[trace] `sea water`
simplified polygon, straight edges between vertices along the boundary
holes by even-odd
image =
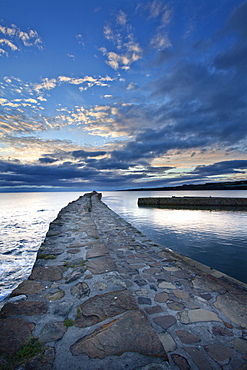
[[[138,197],[181,196],[211,196],[234,197],[247,197],[247,191],[190,191],[185,192],[177,191],[120,191],[116,192],[103,192],[102,200],[113,210],[154,241],[205,264],[247,283],[247,211],[177,210],[173,209],[145,208],[138,207],[137,203]],[[79,198],[84,192],[39,192],[35,193],[0,193],[0,301],[4,300],[19,283],[29,276],[39,247],[43,240],[51,222],[55,219],[60,210],[70,202]]]

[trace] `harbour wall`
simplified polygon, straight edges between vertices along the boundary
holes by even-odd
[[[194,197],[190,196],[178,197],[172,196],[174,197],[156,197],[138,198],[138,206],[142,206],[173,207],[186,207],[191,208],[189,207],[196,208],[194,207],[201,208],[209,207],[226,208],[232,208],[230,207],[236,208],[247,209],[247,198],[240,198],[218,197]]]

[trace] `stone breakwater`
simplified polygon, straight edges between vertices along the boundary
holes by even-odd
[[[178,197],[172,196],[174,197],[158,197],[138,198],[138,206],[146,206],[169,207],[187,207],[185,208],[194,207],[203,207],[201,208],[208,207],[216,207],[229,208],[234,207],[234,208],[238,207],[242,209],[243,208],[247,209],[247,198],[243,198],[211,197],[194,197],[190,196]]]
[[[51,223],[45,239],[39,250],[31,275],[14,290],[0,313],[0,369],[39,370],[65,370],[69,369],[108,370],[216,369],[247,369],[247,286],[221,273],[154,243],[111,210],[100,199],[100,194],[94,192],[85,195],[61,210],[56,220]]]

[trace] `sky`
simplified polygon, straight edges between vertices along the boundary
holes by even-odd
[[[247,87],[247,1],[237,0],[93,0],[89,1],[83,0],[0,0],[0,191],[49,191],[54,190],[89,191],[117,190],[133,188],[146,188],[221,181],[235,181],[246,180],[247,164],[247,101],[246,97]]]

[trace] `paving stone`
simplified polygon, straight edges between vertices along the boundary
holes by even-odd
[[[108,285],[105,283],[101,281],[99,281],[97,282],[92,286],[98,290],[102,291],[106,289]]]
[[[158,305],[151,307],[145,307],[144,309],[146,313],[150,315],[153,314],[159,313],[164,311],[162,307]]]
[[[171,335],[167,332],[163,333],[160,333],[159,336],[160,340],[162,343],[167,353],[168,352],[173,352],[177,347],[177,346]]]
[[[189,310],[183,311],[178,313],[178,317],[180,321],[184,324],[186,324],[198,322],[217,321],[221,321],[217,314],[211,311],[210,311],[203,309],[196,309],[194,310]]]
[[[176,286],[173,284],[172,283],[163,281],[164,282],[159,283],[158,286],[159,288],[164,289],[176,289]]]
[[[100,257],[93,260],[91,260],[86,264],[88,269],[94,274],[100,274],[111,271],[117,270],[116,264],[115,264],[114,260],[110,257]]]
[[[153,318],[153,321],[164,329],[166,330],[168,328],[176,323],[176,320],[174,316],[170,315],[166,315],[164,316],[160,316]]]
[[[84,275],[85,271],[83,267],[78,267],[74,269],[73,270],[68,276],[67,274],[65,282],[66,283],[68,284],[79,279]]]
[[[29,280],[25,280],[15,289],[14,289],[10,296],[11,297],[17,296],[22,294],[26,295],[33,294],[38,294],[43,290],[45,289],[40,282],[36,281]]]
[[[72,295],[77,297],[78,298],[83,298],[90,295],[90,289],[87,283],[83,282],[82,283],[78,283],[71,288],[70,291]]]
[[[166,271],[171,272],[180,271],[180,268],[176,267],[163,266],[163,269]]]
[[[188,293],[183,291],[177,290],[173,290],[173,294],[178,298],[179,298],[183,300],[188,300],[189,298],[189,297]]]
[[[235,297],[228,293],[220,295],[219,294],[214,305],[217,308],[225,315],[236,324],[242,326],[243,328],[247,328],[246,304],[244,304],[241,302]]]
[[[148,294],[148,290],[144,288],[141,289],[135,292],[136,294],[136,295],[140,296],[144,296]]]
[[[162,293],[158,293],[156,294],[154,299],[155,301],[160,303],[164,303],[169,299],[169,295],[167,293],[163,292]]]
[[[149,262],[149,265],[152,267],[158,268],[162,267],[161,263],[159,262]]]
[[[68,249],[67,253],[74,254],[76,254],[80,252],[80,249],[76,248],[70,248],[72,249]]]
[[[186,344],[191,344],[196,343],[201,341],[201,339],[196,335],[192,334],[185,330],[177,330],[176,333],[181,341]]]
[[[86,230],[86,235],[87,233],[88,237],[90,237],[98,239],[99,237],[97,230],[92,228],[93,229]]]
[[[142,305],[150,305],[152,304],[152,300],[150,298],[144,297],[138,297],[138,303]]]
[[[73,304],[74,303],[68,300],[67,301],[57,302],[53,309],[54,309],[54,315],[57,315],[63,317],[67,317],[72,308]]]
[[[138,270],[141,269],[147,265],[139,264],[129,264],[129,268]]]
[[[160,270],[156,268],[148,268],[147,270],[146,268],[143,272],[146,274],[155,275],[153,274],[160,273]]]
[[[200,304],[197,303],[193,301],[185,301],[184,303],[186,307],[186,308],[194,310],[194,309],[198,309],[201,308]]]
[[[193,347],[186,347],[185,349],[187,352],[191,357],[200,370],[212,370],[212,368],[204,354],[197,348]]]
[[[47,300],[52,301],[58,300],[64,297],[65,294],[63,290],[59,290],[59,291],[52,293],[47,294],[45,297]]]
[[[223,345],[215,344],[210,345],[204,346],[204,348],[210,357],[220,364],[220,365],[224,365],[228,364],[231,358],[232,353],[232,349]]]
[[[39,340],[46,343],[56,341],[62,338],[67,329],[63,322],[52,322],[45,324],[45,325],[39,337]]]
[[[208,300],[210,300],[212,297],[213,296],[209,293],[201,293],[200,295],[203,299]]]
[[[236,370],[247,370],[247,362],[242,366],[237,368]]]
[[[137,310],[138,311],[129,311],[119,318],[103,326],[88,336],[80,340],[71,347],[71,351],[74,356],[86,354],[91,358],[95,358],[98,357],[102,359],[106,356],[110,356],[115,355],[120,356],[126,352],[137,352],[143,355],[157,357],[161,357],[167,360],[167,356],[163,346],[155,330],[151,326],[146,316],[141,311]]]
[[[73,259],[65,262],[65,266],[68,267],[77,268],[75,267],[83,266],[85,265],[85,261],[84,258],[80,257]]]
[[[232,332],[225,327],[218,326],[214,326],[212,329],[212,333],[217,336],[233,336]]]
[[[1,317],[6,318],[15,315],[25,315],[29,316],[41,314],[46,312],[48,308],[45,302],[39,301],[20,301],[22,302],[10,303],[6,303],[3,307],[1,311]]]
[[[177,366],[178,366],[180,370],[189,370],[191,368],[188,362],[183,356],[177,354],[173,354],[171,355],[172,359]]]
[[[118,275],[114,275],[114,272],[110,272],[107,276],[106,279],[114,284],[119,286],[123,288],[126,288],[128,286],[132,286],[133,284],[133,283],[127,280],[125,281],[119,276]],[[130,285],[127,284],[131,283],[130,284]]]
[[[173,274],[174,277],[181,279],[189,279],[191,278],[190,274],[189,274],[185,271],[181,270],[179,271],[175,271]]]
[[[185,307],[183,303],[179,302],[171,301],[173,302],[168,302],[167,305],[171,310],[179,311],[183,309],[185,308],[183,307]]]
[[[102,256],[109,255],[109,251],[108,250],[104,244],[95,244],[89,249],[86,255],[87,260],[88,259]]]
[[[34,324],[23,320],[22,318],[12,318],[8,319],[1,319],[0,322],[0,354],[9,354],[14,353],[19,350],[24,343],[31,337],[31,334],[35,326]]]
[[[232,329],[233,327],[230,323],[226,322],[224,322],[224,324],[227,328]]]
[[[81,327],[87,327],[93,325],[106,319],[113,317],[122,313],[128,310],[135,310],[139,308],[135,300],[126,289],[120,291],[116,291],[96,296],[89,299],[78,307],[78,317],[76,320],[75,325]]]
[[[235,339],[229,342],[229,344],[233,347],[240,353],[243,355],[246,355],[247,353],[247,340],[246,340],[242,338],[235,338]]]
[[[23,294],[22,295],[11,297],[13,298],[8,298],[8,303],[12,303],[25,300],[27,299],[27,296]]]
[[[31,274],[29,278],[31,280],[36,280],[53,281],[57,281],[61,279],[62,279],[63,276],[61,268],[56,266],[51,266],[53,267],[34,267]]]
[[[169,370],[170,368],[169,364],[166,362],[162,362],[162,364],[155,363],[151,363],[147,365],[140,367],[136,367],[135,370]]]

